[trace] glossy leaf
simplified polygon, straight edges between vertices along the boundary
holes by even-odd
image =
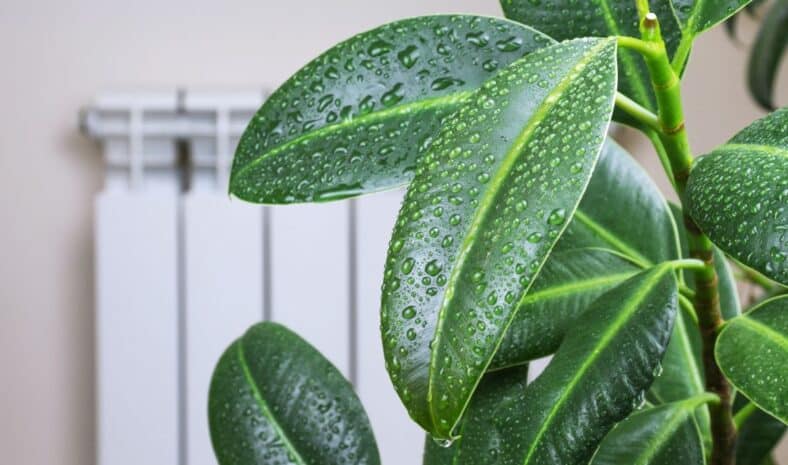
[[[526,389],[523,408],[527,414],[521,418],[503,411],[497,416],[498,430],[507,433],[500,460],[488,459],[477,464],[524,465],[569,465],[586,464],[607,432],[643,401],[643,394],[653,380],[670,335],[677,305],[677,284],[669,265],[660,265],[637,275],[601,296],[575,324],[576,331],[569,331],[565,340],[543,373]]]
[[[758,409],[747,418],[738,430],[736,452],[736,465],[762,465],[780,441],[786,430],[786,425],[779,420]],[[743,396],[738,396],[736,404],[747,404]]]
[[[518,367],[486,374],[476,392],[461,423],[458,439],[450,444],[446,442],[440,444],[428,436],[426,441],[424,465],[474,465],[484,458],[498,456],[502,441],[507,437],[496,429],[496,420],[503,411],[514,412],[517,417],[525,416],[523,400],[527,382],[528,368],[526,364]]]
[[[379,465],[380,461],[376,444],[366,415],[352,387],[335,367],[307,342],[281,325],[262,322],[252,327],[226,350],[214,371],[209,394],[209,418],[212,443],[220,465],[308,465],[344,465],[351,463],[362,465]]]
[[[725,325],[718,338],[715,350],[715,357],[725,377],[743,394],[761,409],[778,418],[784,422],[788,422],[788,337],[788,296],[771,299],[758,305],[750,311],[732,320]]]
[[[499,0],[506,17],[535,28],[558,40],[562,40],[583,37],[603,37],[620,35],[640,37],[635,0],[588,0],[584,1],[570,0]],[[619,59],[619,90],[640,104],[652,110],[656,110],[656,102],[645,63],[637,53],[630,50],[620,49],[618,53]],[[657,0],[649,3],[660,19],[662,33],[671,56],[682,35],[669,0]],[[623,115],[620,119],[629,122]]]
[[[574,217],[517,313],[491,366],[497,368],[513,365],[549,354],[556,350],[567,325],[583,311],[591,301],[613,285],[638,270],[635,264],[644,267],[679,257],[678,232],[667,203],[651,179],[623,148],[609,139],[604,146],[588,187]]]
[[[530,290],[522,300],[516,315],[503,340],[490,368],[497,369],[518,364],[551,354],[557,350],[568,329],[596,298],[640,271],[639,267],[620,255],[605,249],[576,249],[565,251],[553,252]]]
[[[590,465],[672,465],[676,464],[687,465],[705,465],[704,450],[698,430],[694,420],[694,411],[715,396],[707,395],[665,404],[634,413],[614,428],[603,440]]]
[[[604,145],[590,182],[576,213],[513,320],[491,366],[497,368],[513,365],[546,355],[556,350],[568,325],[599,295],[638,270],[636,264],[643,267],[678,257],[677,231],[666,202],[651,179],[626,151],[609,138]],[[632,219],[625,222],[619,220],[623,217]]]
[[[614,142],[607,140],[596,168],[576,214],[558,245],[557,250],[585,247],[596,247],[609,249],[626,256],[635,263],[645,267],[679,257],[679,242],[677,228],[667,203],[657,187],[648,175],[630,156],[626,151]]]
[[[746,6],[752,0],[671,0],[683,31],[690,36],[694,36],[708,29],[732,16],[740,9]]]
[[[421,148],[429,143],[444,118],[457,109],[468,96],[496,72],[528,53],[553,42],[548,37],[532,29],[506,20],[465,15],[419,17],[395,22],[358,35],[333,47],[298,71],[268,98],[243,134],[234,159],[230,188],[232,193],[245,200],[261,203],[287,203],[331,200],[405,185],[412,177],[416,158]]]
[[[458,445],[451,444],[450,448],[448,443],[439,444],[428,433],[425,438],[423,460],[423,465],[455,465],[454,458],[458,449],[459,449],[458,444],[462,440],[460,439],[454,442]]]
[[[445,125],[427,153],[420,160],[414,182],[410,185],[395,227],[386,264],[382,306],[382,331],[388,371],[411,416],[434,437],[449,438],[515,313],[518,304],[576,209],[597,159],[609,121],[615,90],[615,39],[584,39],[562,43],[535,52],[490,79]]]
[[[704,232],[724,251],[736,259],[783,284],[788,284],[788,108],[783,108],[755,122],[728,142],[697,161],[690,174],[686,194],[689,214]]]
[[[748,65],[748,84],[750,92],[760,106],[767,110],[774,110],[774,86],[779,69],[779,65],[786,52],[788,45],[788,8],[788,0],[776,0],[764,18],[751,52]]]

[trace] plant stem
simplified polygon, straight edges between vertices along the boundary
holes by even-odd
[[[640,123],[644,124],[648,128],[659,131],[660,127],[658,117],[650,111],[623,94],[617,92],[615,99],[615,105],[630,116]]]
[[[734,417],[734,422],[737,428],[740,429],[745,421],[754,413],[757,411],[757,406],[751,402],[749,402],[737,412]]]
[[[676,73],[680,73],[684,66],[689,54],[694,37],[687,35],[689,33],[684,33],[675,53],[673,58],[672,65],[673,68]]]
[[[681,96],[680,80],[669,59],[661,35],[656,15],[648,13],[641,22],[642,40],[649,44],[648,49],[638,44],[631,44],[641,49],[647,49],[649,53],[643,53],[650,75],[658,106],[658,117],[661,128],[660,138],[668,159],[677,192],[682,203],[690,253],[691,257],[702,261],[704,266],[693,269],[696,286],[694,303],[703,344],[702,352],[707,391],[717,394],[720,403],[709,405],[713,445],[710,465],[734,465],[736,432],[732,416],[732,402],[730,385],[721,373],[714,357],[714,350],[718,332],[723,322],[719,302],[718,281],[713,260],[713,244],[686,213],[685,191],[693,159],[690,149],[685,127]]]
[[[651,130],[642,131],[649,138],[658,156],[669,181],[676,191],[676,183],[672,171],[670,161],[660,138],[661,129],[657,131]]]
[[[692,258],[682,259],[674,260],[667,262],[674,269],[700,270],[704,268],[705,264],[700,260]]]

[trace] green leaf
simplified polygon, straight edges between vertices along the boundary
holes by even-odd
[[[333,200],[403,185],[411,180],[416,159],[422,147],[428,145],[444,118],[456,110],[470,94],[495,73],[528,53],[554,42],[546,36],[532,29],[506,20],[466,15],[444,15],[413,18],[395,22],[355,36],[333,47],[298,71],[268,98],[242,136],[234,159],[230,187],[232,193],[245,200],[261,203],[287,203]]]
[[[777,0],[765,16],[750,55],[748,67],[748,84],[750,91],[757,103],[767,110],[774,110],[774,85],[779,69],[779,65],[788,45],[788,0]]]
[[[547,368],[526,390],[522,408],[527,414],[523,418],[503,411],[498,417],[497,429],[507,433],[507,440],[503,442],[503,463],[516,463],[521,465],[586,464],[607,432],[643,401],[643,394],[653,380],[668,341],[676,312],[677,292],[676,280],[669,265],[659,265],[633,277],[604,294],[577,320],[574,331],[569,332]],[[482,463],[498,463],[494,460]]]
[[[780,441],[786,430],[786,425],[779,420],[758,409],[744,421],[738,430],[736,452],[736,465],[762,465]],[[739,396],[736,400],[737,405],[747,403],[743,396]]]
[[[718,338],[715,350],[715,357],[725,377],[743,394],[761,409],[785,422],[788,422],[788,346],[788,296],[782,296],[765,301],[746,313],[732,320],[725,325]]]
[[[527,383],[528,367],[524,365],[518,367],[486,374],[480,384],[461,423],[459,438],[446,448],[447,443],[439,444],[428,436],[425,446],[425,456],[424,465],[474,465],[485,457],[495,457],[500,453],[501,441],[506,440],[506,434],[495,428],[495,423],[501,412],[517,412],[516,417],[524,417],[527,413],[524,409],[523,398]]]
[[[670,265],[664,264],[640,273],[599,297],[575,324],[576,331],[569,331],[563,343],[545,370],[525,391],[522,409],[527,413],[524,417],[511,410],[500,412],[496,417],[495,429],[506,435],[502,443],[502,459],[479,461],[478,465],[503,463],[525,465],[571,465],[586,464],[607,432],[643,401],[643,394],[653,380],[670,335],[677,304],[677,284]]]
[[[682,30],[687,34],[692,37],[708,29],[732,16],[740,9],[746,6],[752,0],[672,0],[675,12],[681,25]]]
[[[715,244],[734,258],[783,284],[788,283],[788,108],[783,108],[755,122],[728,142],[697,161],[690,174],[686,194],[689,214]]]
[[[590,465],[672,465],[676,464],[687,465],[701,465],[705,463],[704,449],[693,415],[697,408],[707,402],[717,398],[713,395],[707,394],[701,396],[661,405],[634,413],[614,428],[603,440]]]
[[[226,350],[214,371],[209,394],[209,418],[212,443],[220,465],[277,465],[281,464],[310,465],[380,464],[376,443],[366,415],[352,387],[335,367],[310,345],[285,327],[272,323],[260,323],[252,327]]]
[[[609,139],[604,146],[588,187],[573,219],[548,260],[516,315],[491,366],[497,368],[514,365],[546,355],[556,350],[568,325],[599,295],[638,270],[637,265],[644,267],[679,257],[678,232],[667,203],[651,179],[623,148]],[[623,216],[629,220],[620,221]]]
[[[449,443],[438,444],[428,433],[425,438],[423,460],[423,465],[454,465],[454,458],[458,449],[458,443],[462,441],[459,439],[453,444],[449,447]]]
[[[557,350],[567,330],[596,298],[640,271],[639,267],[620,255],[605,249],[575,249],[554,252],[546,263],[528,294],[522,299],[516,315],[503,340],[490,368],[497,369],[518,364],[551,354]]]
[[[634,0],[590,0],[585,1],[569,0],[500,0],[505,16],[516,21],[536,28],[557,40],[563,40],[589,36],[604,37],[617,35],[639,37],[638,16]],[[619,61],[619,90],[640,104],[651,110],[656,112],[656,102],[645,63],[637,53],[626,49],[620,49],[618,53]],[[660,17],[662,35],[671,56],[682,36],[669,0],[650,1],[652,8]],[[628,122],[626,117],[616,118]]]
[[[629,155],[625,150],[609,139],[605,145],[596,168],[576,214],[556,248],[560,250],[585,247],[605,248],[618,252],[644,268],[679,257],[679,242],[677,228],[667,203],[657,187],[648,175]]]
[[[610,118],[615,90],[615,39],[584,39],[562,43],[534,52],[488,81],[458,112],[448,119],[428,152],[420,159],[414,182],[409,186],[390,244],[384,280],[381,321],[387,367],[394,385],[414,420],[435,437],[451,438],[455,427],[513,317],[518,304],[575,211],[597,159]]]

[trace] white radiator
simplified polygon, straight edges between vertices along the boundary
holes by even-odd
[[[401,191],[328,204],[262,208],[229,198],[226,190],[230,161],[239,136],[263,98],[263,92],[229,93],[171,92],[155,93],[109,94],[99,97],[83,116],[85,132],[101,141],[106,169],[104,189],[96,198],[95,225],[96,241],[97,465],[216,465],[207,429],[207,394],[211,370],[225,347],[255,321],[270,319],[286,324],[317,347],[354,382],[374,427],[384,464],[419,465],[424,434],[408,419],[385,373],[378,325],[379,294],[386,248],[402,195]]]

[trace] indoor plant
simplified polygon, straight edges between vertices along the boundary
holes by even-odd
[[[783,432],[788,415],[788,296],[784,296],[788,271],[788,109],[779,110],[754,123],[709,154],[693,162],[682,114],[680,78],[696,36],[746,6],[746,0],[594,0],[501,0],[506,19],[461,15],[429,16],[398,21],[350,38],[309,63],[270,96],[248,127],[235,155],[230,191],[250,202],[278,204],[329,201],[409,185],[391,240],[383,280],[381,331],[389,376],[410,416],[427,431],[425,464],[504,464],[735,463],[737,431],[760,440],[739,448],[739,463],[761,463]],[[224,353],[213,376],[209,405],[212,439],[220,464],[377,464],[380,459],[365,415],[349,384],[318,352],[286,328],[267,322],[253,327]],[[669,206],[625,152],[605,136],[611,119],[638,128],[654,145],[682,204]],[[741,313],[726,255],[740,262],[750,277],[768,289],[769,297]],[[528,360],[555,353],[544,373],[526,387]]]

